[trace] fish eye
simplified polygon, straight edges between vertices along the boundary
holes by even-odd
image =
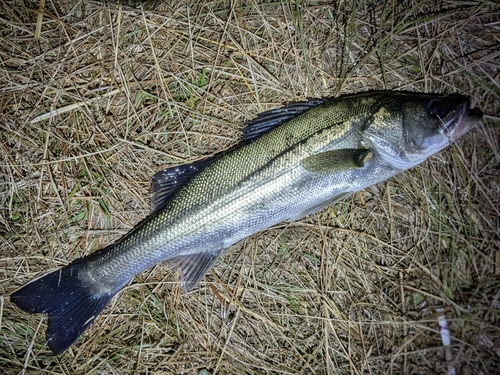
[[[429,103],[428,108],[428,114],[439,119],[441,119],[446,116],[448,112],[447,107],[444,103],[438,100],[434,100]]]

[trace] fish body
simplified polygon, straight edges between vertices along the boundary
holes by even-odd
[[[297,220],[357,191],[387,179],[420,163],[464,134],[483,115],[477,110],[470,110],[468,99],[459,95],[448,96],[383,92],[377,92],[332,99],[323,99],[293,104],[261,114],[244,128],[242,143],[220,155],[188,165],[171,168],[154,175],[152,185],[153,200],[152,214],[116,243],[75,261],[67,266],[33,281],[11,295],[11,300],[25,311],[48,313],[47,343],[55,354],[61,353],[77,339],[115,295],[138,273],[158,263],[168,261],[172,268],[181,270],[181,285],[184,292],[193,289],[228,247],[244,238],[285,220]]]

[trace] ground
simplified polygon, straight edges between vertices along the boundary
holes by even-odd
[[[500,151],[500,7],[492,1],[215,1],[24,1],[0,1],[0,373],[16,374],[492,374],[500,369]],[[416,168],[352,196],[298,222],[276,225],[233,246],[192,293],[182,295],[174,274],[161,264],[137,276],[109,305],[88,331],[64,354],[55,358],[44,344],[45,315],[29,315],[13,305],[7,296],[31,279],[113,242],[149,214],[149,178],[160,169],[197,160],[237,144],[243,124],[261,112],[292,101],[364,92],[371,89],[464,94],[486,114],[479,124],[454,144]],[[440,323],[449,327],[451,342],[443,344]]]

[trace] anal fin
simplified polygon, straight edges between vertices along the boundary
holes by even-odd
[[[186,293],[196,287],[197,285],[204,277],[223,253],[226,249],[223,249],[216,252],[202,252],[190,255],[182,256],[178,257],[173,260],[175,266],[181,270],[181,287],[182,293]]]

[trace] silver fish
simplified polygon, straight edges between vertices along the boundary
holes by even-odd
[[[114,296],[138,273],[160,262],[168,261],[172,269],[180,268],[182,290],[187,291],[195,287],[225,250],[237,241],[285,220],[297,220],[353,193],[415,166],[447,146],[469,130],[483,116],[479,110],[471,110],[468,98],[458,95],[447,96],[391,92],[376,92],[333,99],[318,99],[292,104],[260,114],[244,128],[241,144],[221,154],[205,160],[164,170],[153,176],[152,185],[153,198],[152,214],[117,242],[33,281],[11,295],[11,301],[29,313],[48,313],[47,343],[54,354],[62,353],[84,332]]]

